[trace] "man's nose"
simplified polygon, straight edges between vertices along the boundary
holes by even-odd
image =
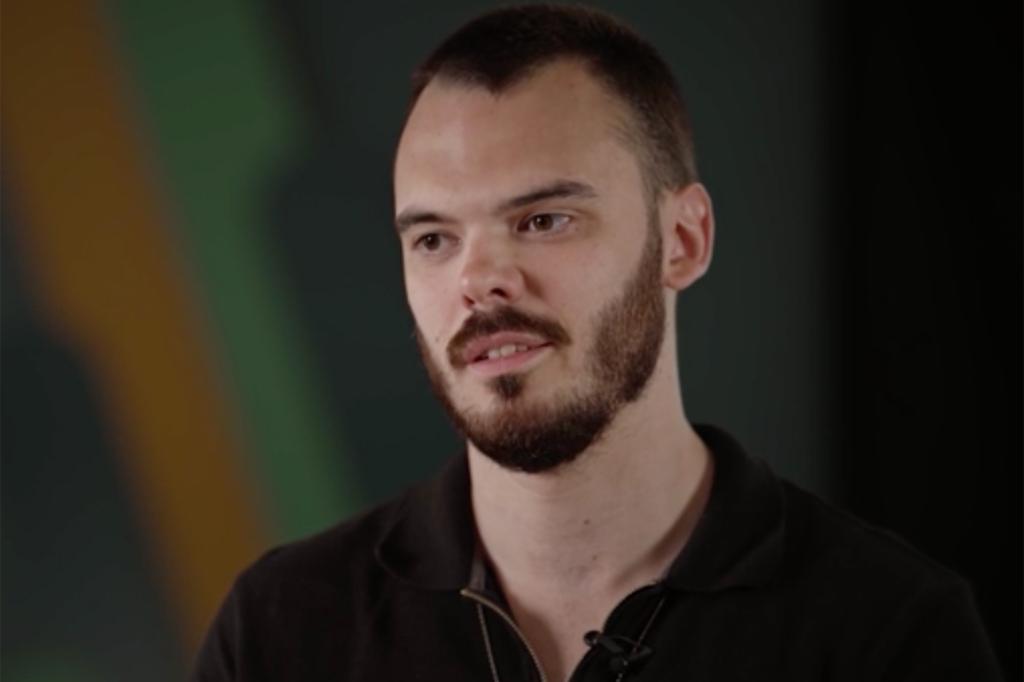
[[[522,296],[525,286],[524,275],[509,247],[491,240],[479,239],[469,245],[459,282],[464,304],[471,309],[487,308],[510,304]]]

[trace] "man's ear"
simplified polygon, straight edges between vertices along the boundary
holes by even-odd
[[[665,229],[664,253],[665,261],[663,281],[665,285],[679,291],[687,288],[704,274],[711,262],[714,239],[714,219],[710,196],[702,184],[694,182],[668,195],[664,201],[663,225]]]

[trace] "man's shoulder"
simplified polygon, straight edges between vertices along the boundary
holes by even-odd
[[[788,481],[782,480],[782,488],[785,501],[787,533],[785,574],[791,578],[814,582],[828,583],[833,591],[842,591],[853,598],[869,598],[873,601],[899,598],[914,593],[964,590],[968,585],[956,572],[927,555],[898,534],[869,522]]]
[[[848,668],[862,670],[862,679],[880,679],[887,674],[898,680],[913,677],[912,671],[930,670],[919,679],[930,678],[941,671],[942,679],[1000,679],[998,668],[976,606],[971,585],[955,571],[925,554],[899,535],[857,517],[788,482],[783,482],[787,533],[784,565],[773,601],[817,633],[828,633],[820,647],[829,646]],[[809,641],[820,635],[805,633]],[[921,647],[928,647],[932,653],[925,655]]]
[[[925,586],[963,585],[963,581],[952,571],[925,555],[897,534],[867,522],[779,475],[767,461],[749,454],[727,431],[708,425],[695,426],[715,458],[714,481],[702,524],[694,535],[695,547],[682,584],[690,586],[775,585],[783,589],[782,597],[796,604],[804,597],[819,601],[823,595],[832,595],[833,606],[845,599],[874,601],[876,597],[885,599]]]
[[[265,554],[240,574],[232,591],[243,598],[257,596],[264,601],[276,594],[284,598],[298,591],[324,593],[328,590],[372,599],[398,587],[457,588],[464,586],[475,539],[469,506],[468,469],[465,456],[451,457],[435,475],[409,487],[396,496],[314,535],[276,547]]]
[[[312,583],[340,587],[357,577],[365,579],[368,574],[377,571],[376,550],[382,538],[394,522],[396,515],[405,504],[411,491],[407,490],[400,494],[309,536],[279,545],[267,551],[240,574],[237,581],[238,585],[262,592],[279,586],[283,583]]]

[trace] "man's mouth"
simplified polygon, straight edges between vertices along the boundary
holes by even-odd
[[[492,360],[501,357],[507,357],[516,353],[524,352],[529,349],[529,346],[523,345],[514,345],[511,344],[500,347],[502,348],[492,348],[484,355],[475,358],[475,362],[487,359]]]
[[[454,335],[447,348],[447,358],[452,368],[458,370],[468,369],[481,376],[493,376],[513,370],[528,370],[543,360],[552,349],[571,343],[568,333],[556,322],[524,314],[511,308],[504,308],[487,315],[475,314],[466,320],[459,332]]]
[[[552,345],[548,340],[533,334],[518,332],[503,332],[480,337],[469,342],[459,355],[465,365],[491,362],[526,354],[537,349]]]
[[[468,369],[471,374],[483,379],[488,379],[514,372],[525,372],[530,370],[540,363],[552,348],[552,344],[543,344],[534,346],[519,345],[509,351],[507,346],[492,350],[468,365]]]

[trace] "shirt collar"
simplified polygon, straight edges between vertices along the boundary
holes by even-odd
[[[708,503],[689,541],[670,567],[665,579],[666,585],[679,590],[710,591],[769,583],[782,563],[785,531],[785,513],[781,484],[765,463],[749,457],[732,437],[716,427],[700,425],[694,427],[714,457],[714,477]],[[450,459],[437,477],[408,491],[398,506],[392,523],[375,550],[377,559],[392,575],[415,586],[435,590],[459,590],[469,583],[477,540],[471,509],[469,476],[466,454]]]
[[[396,511],[394,521],[376,548],[377,559],[389,572],[401,580],[419,587],[438,590],[458,590],[468,585],[477,539],[472,513],[467,455],[463,454],[449,460],[436,478],[410,489],[402,499]]]
[[[711,591],[736,587],[761,585],[770,582],[781,565],[785,539],[786,517],[781,483],[763,461],[751,458],[729,434],[715,427],[700,425],[695,428],[714,458],[714,477],[708,502],[690,538],[668,571],[666,581],[669,586],[682,590]]]

